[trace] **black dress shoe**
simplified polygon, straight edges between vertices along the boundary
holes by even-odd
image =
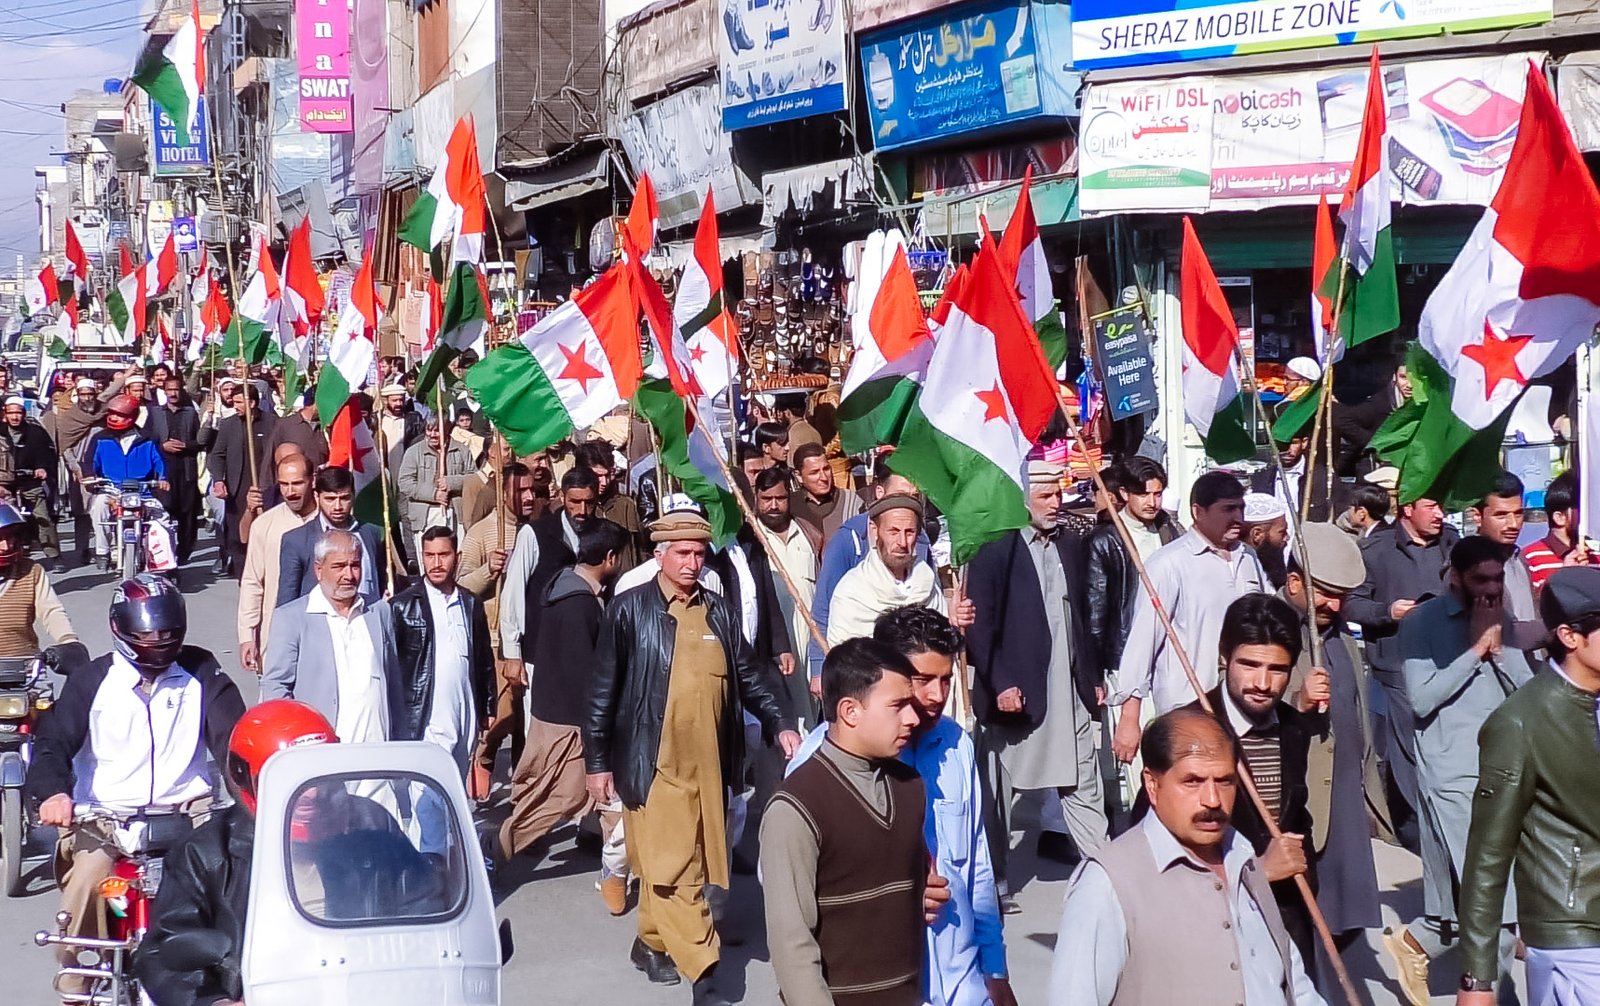
[[[999,906],[1003,915],[1012,915],[1019,914],[1022,910],[1020,905],[1016,899],[1015,895],[1008,893],[1002,893],[998,896]]]
[[[224,575],[226,571],[226,566],[225,559],[219,556],[213,563],[210,568],[210,572],[214,575],[219,576]]]
[[[664,985],[678,985],[682,979],[667,953],[654,951],[636,937],[630,953],[630,959],[636,969],[644,973],[652,983]]]
[[[694,981],[692,989],[692,1006],[732,1006],[731,1000],[715,989],[714,984],[714,967]]]
[[[1039,857],[1070,866],[1076,866],[1082,858],[1075,844],[1069,836],[1058,832],[1044,831],[1039,834],[1036,845],[1036,852]]]

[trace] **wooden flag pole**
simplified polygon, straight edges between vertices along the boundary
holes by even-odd
[[[1099,471],[1090,467],[1091,476],[1131,563],[1166,635],[1167,641],[1189,681],[1201,707],[1210,715],[1216,713],[1199,681],[1197,674],[1124,523],[1122,516]],[[1361,1001],[1339,954],[1338,948],[1303,872],[1294,878],[1310,917],[1327,952],[1331,966],[1350,1006],[1361,1006]],[[1273,840],[1283,836],[1275,818],[1269,811],[1243,760],[1236,765],[1241,781]],[[1060,409],[1072,437],[1086,461],[1089,457],[1088,444],[1059,383],[1052,381]],[[1313,609],[1313,637],[1316,637]],[[1040,353],[1040,366],[1046,366]]]

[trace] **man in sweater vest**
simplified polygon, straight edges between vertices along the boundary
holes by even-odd
[[[768,807],[761,826],[761,859],[769,949],[785,1006],[828,1006],[848,1003],[875,1006],[917,1006],[921,1004],[924,938],[923,890],[929,876],[929,853],[923,836],[924,784],[915,769],[898,759],[920,721],[912,690],[914,668],[905,656],[874,639],[850,639],[833,648],[823,667],[823,714],[829,725],[826,739],[813,757],[784,780]]]
[[[1186,1006],[1193,1003],[1239,1003],[1248,1006],[1326,1006],[1308,978],[1300,955],[1288,936],[1265,874],[1246,840],[1229,825],[1238,787],[1239,745],[1214,717],[1197,709],[1179,708],[1156,718],[1142,734],[1143,783],[1153,814],[1087,859],[1071,879],[1056,944],[1048,1006]]]

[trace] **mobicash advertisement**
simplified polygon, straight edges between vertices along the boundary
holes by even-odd
[[[1079,147],[1082,210],[1087,214],[1144,210],[1252,209],[1275,205],[1314,203],[1323,194],[1336,201],[1347,181],[1361,125],[1369,68],[1361,65],[1302,72],[1091,85],[1085,96]],[[1542,63],[1543,53],[1384,65],[1388,161],[1402,203],[1488,205],[1501,178],[1517,133],[1529,59]]]

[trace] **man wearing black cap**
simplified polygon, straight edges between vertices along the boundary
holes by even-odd
[[[1497,952],[1512,861],[1516,859],[1517,919],[1526,954],[1529,1002],[1565,1006],[1600,1001],[1600,871],[1600,793],[1593,784],[1597,705],[1600,701],[1600,569],[1578,567],[1559,570],[1546,581],[1540,601],[1541,617],[1550,634],[1551,673],[1538,673],[1489,716],[1479,734],[1479,772],[1460,890],[1460,924],[1464,963],[1457,1006],[1488,1006],[1496,1001]]]

